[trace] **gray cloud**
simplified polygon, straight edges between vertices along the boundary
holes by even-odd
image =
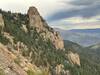
[[[100,0],[74,0],[70,2],[68,2],[74,5],[91,5],[95,4],[99,2],[100,4]]]
[[[64,9],[66,10],[60,10],[60,11],[53,14],[48,17],[48,20],[51,21],[59,20],[67,18],[80,16],[81,17],[86,18],[90,18],[94,16],[100,15],[100,0],[74,0],[73,2],[69,2],[72,4],[80,7],[80,10],[79,8],[75,8],[68,10]],[[87,7],[82,8],[79,6],[83,5]]]

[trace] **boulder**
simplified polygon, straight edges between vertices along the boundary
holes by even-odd
[[[76,53],[72,53],[74,52],[69,51],[68,55],[67,55],[70,62],[71,63],[74,65],[76,65],[80,66],[81,65],[80,62],[80,58],[78,54]]]

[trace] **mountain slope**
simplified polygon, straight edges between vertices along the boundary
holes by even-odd
[[[77,52],[80,56],[81,63],[81,67],[78,69],[80,73],[80,75],[99,75],[100,73],[100,62],[99,64],[100,60],[100,54],[99,56],[100,50],[99,52],[100,48],[99,46],[100,46],[99,44],[87,47],[83,47],[79,45],[76,43],[70,41],[64,40],[65,49],[68,50],[66,49],[71,50],[74,52]],[[98,45],[98,49],[97,47]]]
[[[68,43],[64,44],[64,42],[58,32],[57,32],[52,28],[50,28],[46,22],[41,16],[38,11],[35,7],[30,7],[27,14],[16,13],[12,13],[9,11],[7,12],[0,10],[0,50],[0,74],[3,75],[25,75],[98,75],[100,74],[97,65],[96,65],[85,57],[82,52],[80,53],[81,52],[77,52],[82,48],[78,44],[68,41]],[[9,74],[6,73],[5,69],[7,69]],[[73,46],[71,45],[76,44]],[[97,69],[94,68],[97,67]],[[18,70],[16,69],[17,67],[18,69]],[[82,53],[82,57],[81,54]],[[10,64],[8,63],[12,63]],[[8,66],[10,65],[10,67]],[[81,55],[81,58],[80,57]],[[10,60],[12,61],[9,61]],[[5,62],[7,63],[4,63]],[[13,63],[13,66],[12,64]]]
[[[0,43],[0,75],[33,75],[37,74],[35,75],[39,74],[42,75],[47,75],[48,74],[49,75],[49,71],[48,73],[47,70],[45,68],[44,70],[39,68],[36,66],[32,64],[25,58],[21,55],[16,52],[18,51],[14,51],[12,52],[7,49],[7,47]],[[47,74],[44,73],[46,73],[47,72]]]
[[[22,56],[23,58],[27,59],[29,63],[33,66],[34,65],[40,70],[39,73],[41,74],[32,74],[35,73],[32,71],[28,70],[28,72],[22,68],[21,69],[25,71],[26,75],[72,75],[77,74],[77,70],[73,69],[78,66],[76,65],[80,66],[80,63],[76,63],[78,62],[76,58],[71,55],[77,56],[76,55],[76,54],[72,52],[68,55],[68,54],[69,53],[65,52],[64,43],[58,32],[54,31],[54,29],[49,27],[45,20],[41,17],[38,11],[35,7],[30,7],[27,14],[16,13],[12,13],[9,11],[7,12],[0,10],[1,17],[0,26],[1,30],[0,31],[0,43],[6,47],[8,51],[9,51],[16,56],[15,52],[17,52],[18,56]],[[40,73],[41,71],[41,69],[43,69],[42,73]],[[18,61],[16,61],[18,65],[19,64]],[[35,70],[35,72],[36,73],[37,73],[37,70]],[[79,57],[77,53],[78,59]],[[32,68],[33,70],[35,69],[34,68]],[[19,75],[21,74],[16,74]],[[23,75],[25,75],[24,73]],[[74,61],[73,59],[74,58]],[[75,66],[72,66],[73,65]],[[46,74],[43,74],[44,73]]]

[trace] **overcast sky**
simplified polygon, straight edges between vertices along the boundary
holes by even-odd
[[[68,30],[71,29],[87,29],[100,28],[100,0],[0,0],[0,8],[7,11],[9,10],[13,12],[18,12],[27,13],[27,11],[30,5],[31,6],[35,6],[39,11],[42,16],[46,19],[50,26],[64,29]]]

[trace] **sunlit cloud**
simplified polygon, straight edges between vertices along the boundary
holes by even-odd
[[[87,19],[89,18],[85,18],[85,19],[81,17],[73,17],[71,18],[65,19],[66,22],[75,23],[82,23],[86,22],[84,23],[88,22],[86,23],[94,22],[98,22],[98,19],[95,17]],[[100,16],[99,17],[100,19]]]
[[[100,28],[100,23],[99,25],[95,25],[95,24],[91,26],[90,24],[85,24],[87,25],[81,24],[77,25],[79,24],[75,25],[57,25],[59,26],[55,25],[52,25],[53,28],[57,28],[65,30],[80,29],[95,29]]]
[[[93,29],[100,28],[100,21],[98,20],[100,17],[100,16],[95,16],[95,17],[88,19],[86,17],[86,19],[79,17],[74,17],[66,19],[61,20],[57,22],[57,21],[51,23],[52,27],[58,28],[66,30],[77,29]]]

